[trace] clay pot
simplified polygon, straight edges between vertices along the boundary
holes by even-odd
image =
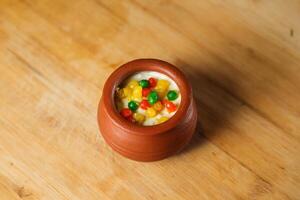
[[[102,95],[98,109],[98,122],[101,134],[105,140],[115,151],[128,158],[139,161],[153,161],[165,158],[180,151],[189,141],[191,139],[196,127],[197,119],[197,112],[192,93],[191,87],[183,73],[174,66],[164,61],[153,59],[139,59],[126,63],[113,72],[107,80],[104,86]],[[181,102],[174,116],[164,123],[152,126],[143,126],[135,124],[124,119],[118,112],[115,105],[114,96],[116,87],[129,76],[140,71],[156,71],[164,74],[168,76],[176,82],[181,92]]]

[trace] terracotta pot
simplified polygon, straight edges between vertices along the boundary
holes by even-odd
[[[191,87],[183,73],[174,66],[164,61],[153,59],[139,59],[126,63],[113,72],[107,80],[104,86],[102,95],[98,109],[98,122],[101,134],[105,140],[115,151],[128,158],[140,161],[153,161],[165,158],[180,151],[189,141],[191,139],[196,127],[197,119],[197,112],[192,93]],[[164,123],[152,126],[143,126],[135,124],[126,120],[118,113],[115,105],[114,96],[115,90],[118,85],[129,76],[140,71],[156,71],[164,74],[168,76],[176,82],[181,92],[181,102],[174,116]]]

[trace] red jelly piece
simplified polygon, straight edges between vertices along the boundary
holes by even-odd
[[[154,88],[155,87],[157,83],[157,79],[156,79],[152,77],[148,79],[149,83],[151,88]]]
[[[151,91],[151,89],[149,88],[143,88],[142,91],[142,95],[143,97],[147,97],[148,95]]]
[[[128,116],[130,117],[126,117],[127,120],[131,122],[135,122],[135,118],[134,120],[133,115]]]
[[[132,118],[132,111],[131,110],[127,108],[123,108],[120,113],[123,117],[127,118],[131,116]]]
[[[167,99],[164,99],[161,101],[164,106],[166,106],[166,103],[169,102]]]
[[[177,108],[175,104],[167,100],[164,100],[164,103],[168,111],[168,112],[172,112],[176,111]]]
[[[151,107],[150,103],[146,100],[142,100],[140,104],[140,107],[145,110],[147,110],[147,108]]]

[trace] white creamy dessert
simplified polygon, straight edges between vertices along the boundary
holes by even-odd
[[[116,102],[117,108],[121,115],[130,121],[135,122],[141,125],[150,126],[162,123],[166,121],[172,117],[176,112],[179,106],[181,101],[181,97],[178,85],[169,77],[164,74],[158,72],[152,71],[143,71],[132,75],[125,80],[118,88],[116,92]]]

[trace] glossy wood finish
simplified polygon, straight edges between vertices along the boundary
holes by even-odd
[[[300,193],[300,131],[300,66],[300,11],[299,0],[207,0],[203,1],[189,0],[180,1],[170,0],[145,1],[129,0],[18,0],[0,0],[0,195],[0,199],[123,199],[299,199]],[[176,156],[155,163],[141,163],[128,160],[113,152],[99,135],[96,118],[98,104],[105,79],[121,64],[134,58],[149,57],[165,60],[176,65],[187,75],[193,86],[201,127],[188,148]]]

